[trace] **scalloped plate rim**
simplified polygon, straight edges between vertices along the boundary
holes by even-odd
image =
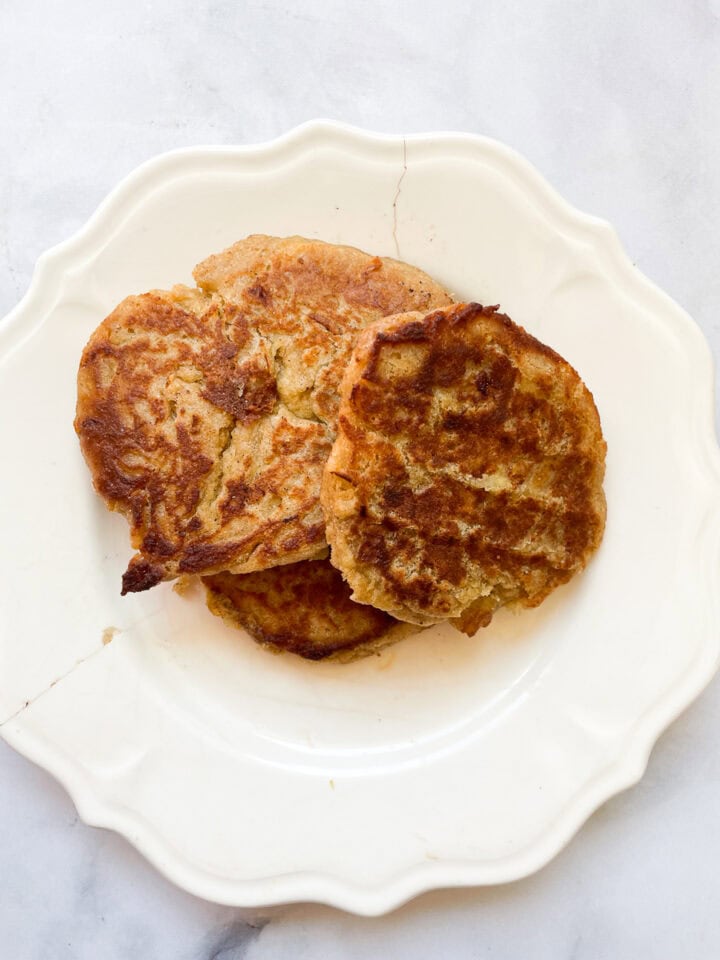
[[[379,916],[398,908],[414,898],[434,890],[505,884],[532,875],[554,859],[588,820],[606,801],[637,783],[644,773],[653,747],[666,728],[699,696],[720,666],[720,642],[713,651],[709,648],[682,677],[687,681],[673,703],[669,694],[641,717],[625,743],[625,749],[602,772],[591,779],[556,818],[552,830],[539,836],[535,842],[504,860],[485,863],[438,861],[418,864],[399,872],[381,885],[364,886],[328,873],[301,871],[245,880],[226,880],[185,861],[170,844],[158,838],[139,813],[98,795],[87,772],[47,745],[10,719],[0,730],[12,747],[51,774],[65,788],[83,822],[91,826],[110,829],[124,837],[166,878],[188,892],[212,902],[239,907],[258,908],[303,902],[321,903],[362,916]]]
[[[586,783],[556,816],[551,829],[510,857],[490,862],[435,861],[407,867],[381,884],[367,887],[329,873],[299,872],[249,880],[228,880],[215,876],[184,860],[146,824],[140,813],[100,795],[89,773],[21,724],[21,713],[0,725],[0,733],[12,747],[52,774],[69,793],[82,819],[90,825],[111,829],[125,837],[167,878],[197,896],[230,905],[256,907],[303,901],[324,903],[370,917],[392,910],[418,895],[434,889],[503,883],[524,877],[543,867],[562,849],[592,813],[613,796],[637,782],[645,770],[651,750],[661,734],[703,690],[720,666],[720,632],[698,649],[698,654],[672,688],[661,695],[636,723],[615,759]],[[34,301],[45,292],[53,307],[63,292],[59,275],[93,238],[104,243],[123,225],[110,223],[112,211],[142,203],[155,178],[179,161],[292,152],[315,138],[332,137],[350,150],[376,145],[429,144],[482,150],[503,160],[551,213],[587,235],[612,258],[613,264],[627,283],[656,298],[672,316],[673,326],[702,368],[694,382],[696,399],[706,405],[705,421],[695,435],[694,452],[701,453],[710,486],[720,485],[720,451],[715,434],[713,404],[713,360],[707,341],[697,324],[674,300],[634,267],[612,226],[603,219],[582,212],[565,200],[524,157],[508,146],[490,138],[470,133],[381,134],[328,120],[314,120],[299,125],[278,138],[258,144],[184,147],[151,157],[124,177],[100,204],[85,224],[71,237],[43,253],[37,261],[28,290],[16,307],[0,322],[0,335],[27,320]],[[720,532],[720,506],[710,501],[707,510],[713,517],[712,536]],[[9,348],[11,353],[38,328],[36,323]]]

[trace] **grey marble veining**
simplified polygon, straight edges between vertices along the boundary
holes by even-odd
[[[23,295],[39,253],[75,232],[119,179],[142,161],[163,150],[202,143],[246,143],[270,138],[307,119],[323,115],[381,131],[467,130],[500,138],[526,155],[569,201],[613,222],[634,262],[694,316],[720,357],[720,278],[717,224],[720,219],[720,2],[677,3],[546,0],[509,4],[500,0],[353,4],[307,0],[300,6],[268,0],[189,0],[95,4],[82,0],[53,4],[30,0],[4,8],[0,33],[0,315]],[[175,889],[120,837],[83,826],[65,792],[49,777],[0,743],[1,956],[21,960],[241,960],[332,958],[534,957],[543,960],[662,960],[683,955],[698,960],[720,957],[720,750],[720,695],[716,682],[659,742],[641,785],[604,806],[556,860],[536,876],[499,888],[429,893],[385,918],[363,920],[314,904],[245,912],[213,905]]]

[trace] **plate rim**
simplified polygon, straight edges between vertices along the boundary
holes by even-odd
[[[22,723],[22,711],[0,724],[0,735],[14,748],[53,775],[68,792],[83,820],[90,825],[111,829],[125,837],[168,879],[197,896],[230,906],[261,907],[300,901],[326,903],[360,915],[375,916],[386,912],[431,889],[504,883],[529,875],[548,863],[570,840],[590,815],[611,797],[636,783],[644,772],[651,750],[662,733],[704,689],[720,666],[720,629],[698,646],[698,654],[669,690],[639,717],[614,760],[587,782],[555,819],[552,826],[527,847],[497,862],[434,861],[407,867],[379,885],[365,886],[331,874],[304,871],[251,880],[222,879],[183,859],[146,824],[141,814],[102,795],[87,772]],[[470,133],[438,132],[402,135],[376,133],[330,120],[311,120],[276,138],[259,144],[185,147],[156,155],[135,168],[114,187],[83,226],[68,239],[44,252],[37,261],[27,293],[0,323],[0,341],[10,334],[9,352],[13,352],[42,325],[44,317],[62,295],[62,276],[87,247],[95,249],[104,234],[105,243],[120,226],[119,211],[142,204],[153,188],[153,181],[165,177],[175,166],[220,157],[261,157],[297,152],[318,141],[340,143],[352,153],[383,145],[392,148],[413,144],[434,144],[446,149],[459,146],[498,157],[543,205],[548,215],[591,241],[610,261],[626,292],[630,285],[654,297],[666,309],[659,321],[674,331],[697,365],[694,402],[698,414],[690,440],[708,484],[708,493],[720,491],[720,452],[714,428],[714,360],[702,330],[683,309],[632,264],[612,226],[605,220],[580,211],[563,198],[531,164],[512,148],[488,137]],[[708,498],[708,531],[703,539],[715,558],[720,552],[720,500]],[[713,610],[716,628],[719,611]]]

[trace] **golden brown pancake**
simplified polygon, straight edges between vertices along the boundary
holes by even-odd
[[[324,522],[319,503],[321,472],[334,438],[338,404],[337,387],[358,333],[372,321],[405,309],[428,309],[451,302],[447,294],[424,273],[408,265],[318,241],[252,236],[200,264],[194,272],[199,289],[182,287],[126,298],[90,337],[80,364],[75,426],[97,490],[111,509],[122,512],[130,523],[132,545],[138,550],[123,578],[123,592],[143,590],[182,574],[202,574],[228,570],[245,573],[316,556],[325,549]]]
[[[571,365],[494,308],[472,303],[427,313],[414,313],[383,319],[361,333],[342,384],[338,434],[324,473],[322,495],[332,559],[352,588],[354,599],[377,607],[402,620],[426,625],[450,618],[468,634],[489,623],[496,608],[508,603],[532,607],[583,568],[601,540],[606,517],[602,484],[606,448],[593,398]]]
[[[221,573],[203,578],[209,609],[232,625],[246,630],[256,641],[276,651],[288,651],[313,660],[328,658],[350,660],[374,653],[419,629],[413,625],[400,622],[380,610],[353,602],[350,597],[351,592],[341,575],[326,559],[300,562],[244,575]]]

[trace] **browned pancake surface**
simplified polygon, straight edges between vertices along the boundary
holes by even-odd
[[[533,607],[583,567],[600,542],[605,523],[604,474],[605,444],[593,398],[569,363],[493,308],[468,303],[429,313],[416,313],[383,319],[361,334],[343,382],[338,435],[325,470],[322,497],[332,558],[351,586],[355,599],[378,607],[403,620],[425,625],[449,618],[468,633],[489,622],[495,609],[508,602]]]
[[[358,604],[351,600],[351,592],[341,575],[326,558],[296,563],[243,575],[221,573],[203,578],[211,611],[233,625],[245,629],[255,640],[277,651],[288,651],[309,659],[353,659],[373,653],[418,629],[370,606]]]
[[[138,550],[123,578],[123,592],[142,590],[179,575],[231,570],[243,573],[316,556],[325,548],[324,522],[318,499],[322,469],[335,435],[339,382],[358,333],[372,321],[399,310],[426,309],[451,302],[447,294],[424,273],[405,264],[373,257],[352,248],[295,238],[252,236],[200,264],[194,273],[199,289],[183,287],[126,298],[91,336],[80,363],[75,426],[97,490],[111,508],[122,512],[130,521],[132,545]]]

